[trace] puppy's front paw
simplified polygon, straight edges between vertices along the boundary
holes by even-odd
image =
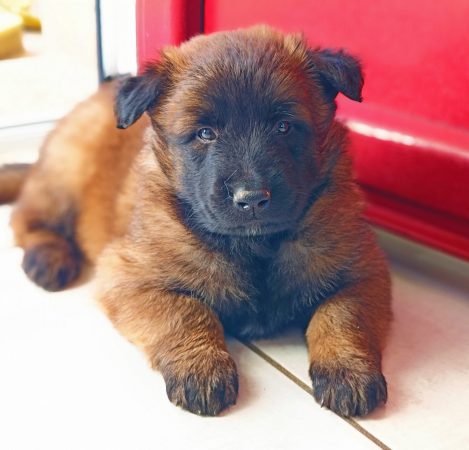
[[[384,376],[378,371],[357,371],[347,367],[331,368],[322,367],[313,363],[310,367],[310,374],[313,386],[313,394],[316,400],[321,406],[325,406],[341,416],[363,416],[373,411],[379,404],[387,402],[387,386]]]
[[[223,410],[236,403],[238,391],[238,378],[235,364],[228,352],[221,351],[206,355],[199,355],[186,361],[180,360],[165,367],[162,371],[166,384],[167,395],[171,402],[193,413],[201,415],[215,416]]]
[[[81,257],[78,251],[73,248],[68,242],[57,239],[51,242],[39,244],[26,250],[23,258],[22,267],[28,277],[39,286],[49,291],[57,291],[64,288],[77,278],[80,273]]]

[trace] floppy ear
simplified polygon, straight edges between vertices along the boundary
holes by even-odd
[[[156,103],[161,91],[161,76],[153,70],[148,70],[144,75],[127,78],[121,85],[118,91],[115,102],[115,113],[117,120],[117,127],[123,129],[127,128],[140,118],[142,114],[152,108]]]
[[[360,102],[362,101],[361,93],[364,81],[360,62],[357,59],[341,50],[337,51],[326,50],[310,50],[310,56],[313,70],[319,74],[320,83],[324,86],[327,95],[334,99],[339,92],[351,99]]]

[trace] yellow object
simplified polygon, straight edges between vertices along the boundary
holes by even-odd
[[[22,51],[23,48],[22,43],[22,28],[23,24],[20,16],[11,13],[1,8],[0,9],[0,59],[6,58]]]
[[[41,29],[41,23],[38,17],[35,16],[28,13],[21,13],[21,18],[22,16],[24,28],[28,29],[29,30],[40,31]]]
[[[34,13],[31,9],[32,5],[32,0],[0,0],[0,6],[8,10],[12,13],[19,15],[22,19],[24,28],[31,30],[37,31],[41,31],[41,24],[40,20]]]

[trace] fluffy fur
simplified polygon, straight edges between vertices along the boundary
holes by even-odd
[[[333,120],[338,92],[360,102],[363,79],[358,61],[345,53],[308,48],[301,35],[285,35],[264,26],[197,37],[177,48],[165,48],[159,61],[148,66],[144,74],[122,82],[115,101],[116,127],[112,108],[115,85],[104,85],[98,93],[75,108],[49,136],[22,189],[11,220],[17,242],[25,251],[23,268],[32,280],[50,291],[64,288],[77,277],[83,262],[98,263],[98,301],[118,330],[146,352],[152,365],[164,374],[169,400],[197,414],[214,415],[236,402],[238,386],[236,367],[224,344],[224,331],[247,339],[270,336],[293,324],[305,328],[314,396],[321,404],[344,416],[365,415],[386,400],[386,383],[381,371],[381,354],[390,320],[390,282],[387,266],[362,215],[363,199],[353,179],[344,128]],[[239,193],[260,193],[269,201],[239,202]],[[9,185],[0,172],[0,191],[6,191]]]

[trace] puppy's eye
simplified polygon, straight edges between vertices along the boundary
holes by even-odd
[[[280,134],[285,134],[289,132],[290,128],[290,123],[287,121],[279,121],[277,124],[277,132]]]
[[[202,128],[198,130],[197,135],[202,141],[212,141],[216,139],[216,133],[210,128],[209,128],[205,127],[207,128]]]

